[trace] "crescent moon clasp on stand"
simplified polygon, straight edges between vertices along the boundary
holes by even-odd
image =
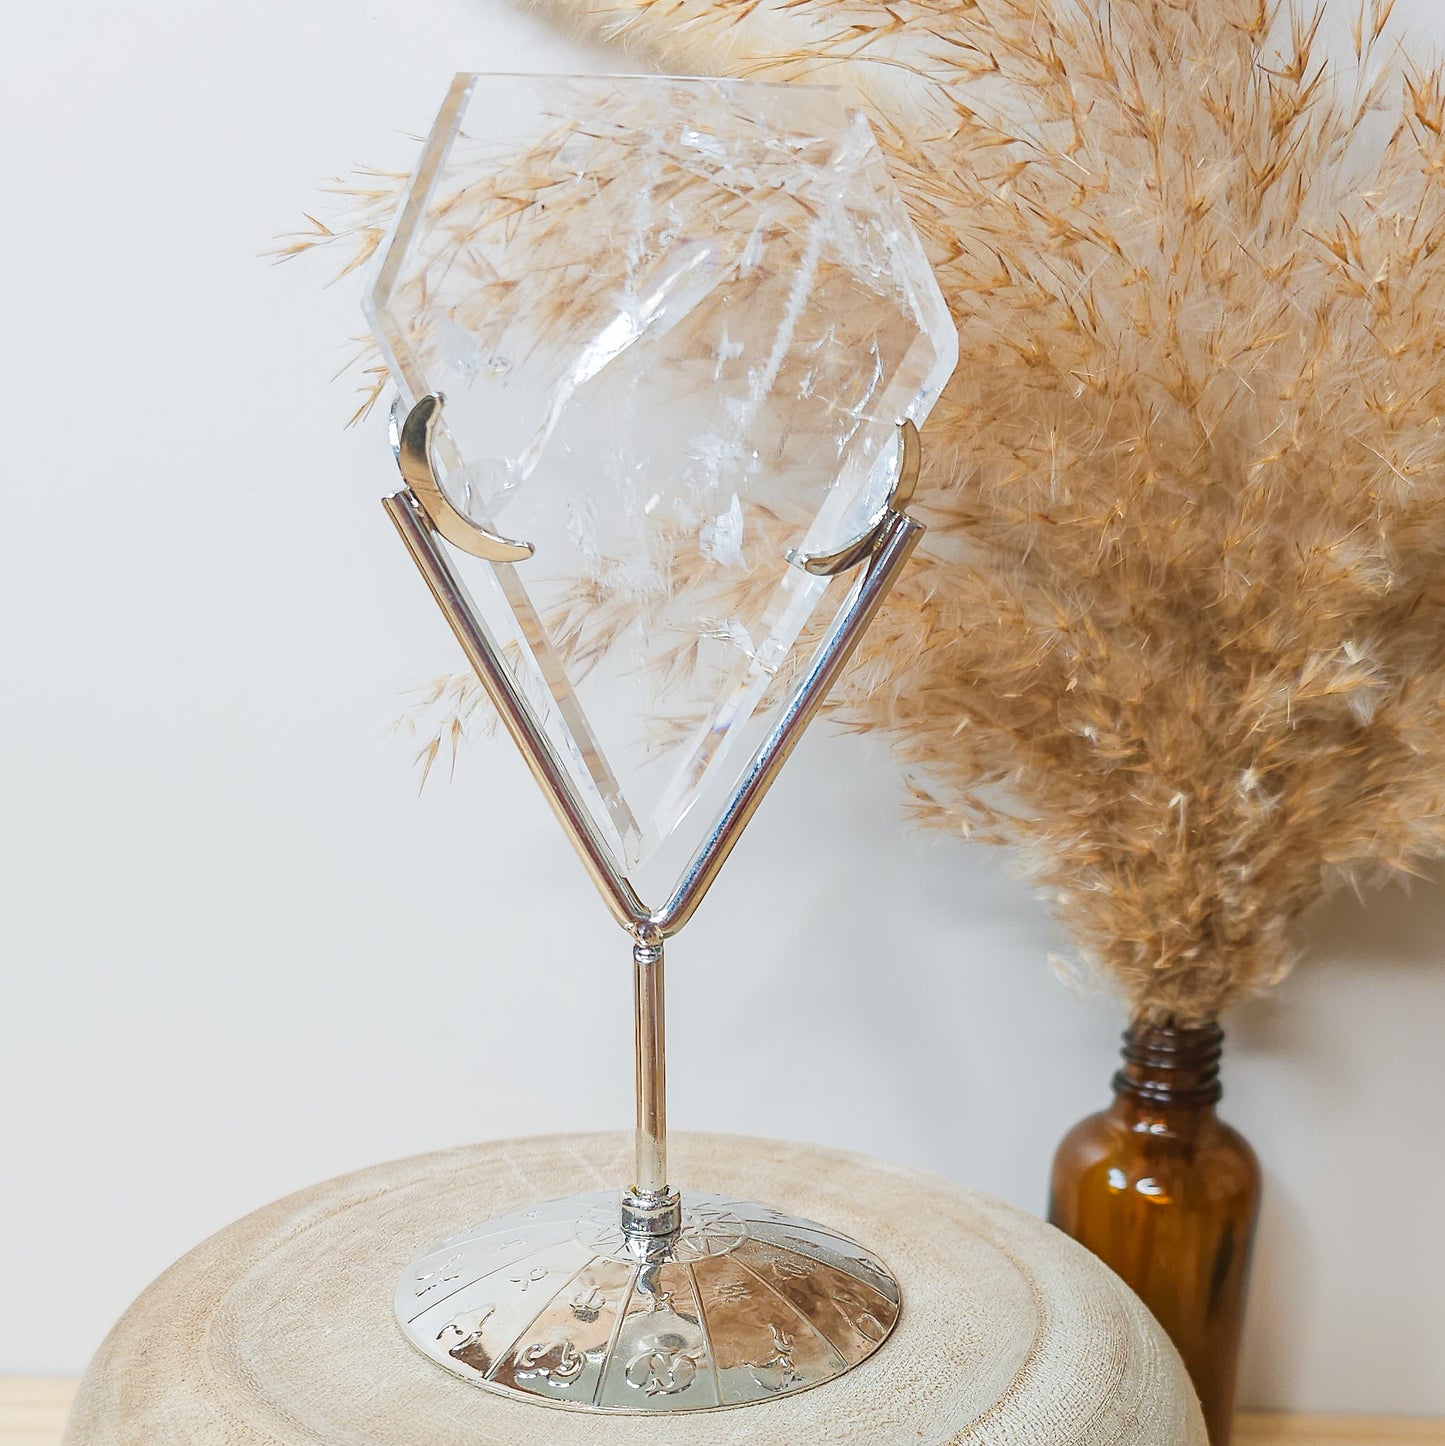
[[[917,428],[911,420],[906,419],[898,425],[899,464],[898,477],[888,501],[872,519],[863,533],[835,551],[826,553],[806,553],[791,549],[786,555],[787,562],[814,576],[832,577],[852,568],[869,556],[879,544],[891,519],[902,512],[912,498],[916,489],[921,457],[921,446]]]
[[[444,400],[441,394],[426,394],[412,407],[392,441],[401,475],[435,532],[462,552],[492,563],[525,561],[536,551],[531,543],[508,539],[471,520],[454,507],[440,486],[432,460],[432,443]]]

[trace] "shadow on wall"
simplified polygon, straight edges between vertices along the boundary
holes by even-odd
[[[1294,1405],[1308,1398],[1307,1364],[1312,1354],[1319,1289],[1319,1248],[1311,1230],[1309,1216],[1287,1184],[1273,1174],[1265,1160],[1266,1183],[1251,1280],[1245,1332],[1241,1350],[1238,1396],[1240,1408],[1267,1410]]]
[[[1437,1047],[1445,992],[1445,868],[1436,867],[1406,887],[1394,883],[1360,897],[1343,890],[1311,913],[1301,933],[1301,964],[1276,992],[1239,1009],[1230,1020],[1231,1043],[1239,1052],[1227,1068],[1224,1116],[1241,1127],[1262,1155],[1266,1184],[1241,1367],[1240,1401],[1247,1408],[1438,1413],[1445,1405],[1438,1367],[1443,1328],[1437,1294],[1445,1282],[1434,1200],[1444,1184],[1437,1115],[1445,1089],[1445,1053]]]
[[[1300,934],[1301,962],[1297,971],[1277,991],[1241,1009],[1232,1023],[1236,1040],[1253,1052],[1295,1056],[1315,1054],[1322,1046],[1307,1011],[1293,1006],[1292,996],[1304,975],[1319,976],[1325,989],[1332,986],[1334,976],[1355,976],[1367,968],[1383,989],[1394,979],[1404,980],[1418,970],[1439,971],[1445,964],[1445,864],[1425,869],[1422,878],[1391,883],[1360,895],[1342,888],[1307,916]]]

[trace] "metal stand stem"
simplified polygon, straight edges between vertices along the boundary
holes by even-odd
[[[677,1235],[681,1225],[681,1200],[667,1181],[664,951],[661,936],[654,931],[639,931],[633,951],[634,971],[636,1115],[635,1168],[633,1186],[622,1195],[622,1226],[628,1238],[644,1242]]]
[[[885,1265],[851,1239],[817,1222],[748,1199],[689,1190],[685,1210],[667,1172],[663,939],[660,929],[642,924],[634,933],[637,1122],[634,1184],[620,1196],[602,1191],[522,1206],[435,1243],[399,1280],[393,1308],[406,1338],[431,1360],[490,1390],[519,1399],[602,1413],[665,1414],[743,1406],[834,1380],[871,1355],[893,1330],[900,1311],[900,1289]]]

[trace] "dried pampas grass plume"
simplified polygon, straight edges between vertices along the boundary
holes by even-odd
[[[1388,53],[1389,0],[1366,0],[1346,44],[1330,56],[1320,21],[1256,0],[900,0],[747,0],[554,0],[553,8],[664,67],[849,84],[869,108],[959,325],[962,363],[925,433],[925,551],[874,628],[839,706],[850,725],[884,735],[914,774],[913,812],[930,825],[1017,848],[1074,939],[1144,1017],[1197,1023],[1279,977],[1290,958],[1290,926],[1334,880],[1413,870],[1445,842],[1445,79]]]

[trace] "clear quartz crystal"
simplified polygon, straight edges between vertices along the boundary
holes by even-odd
[[[956,335],[945,304],[865,118],[835,89],[708,79],[461,75],[454,81],[377,265],[366,309],[405,408],[430,391],[446,396],[437,462],[453,505],[498,532],[536,545],[529,561],[493,566],[454,554],[478,611],[618,863],[650,906],[661,905],[717,822],[857,580],[815,578],[786,560],[788,550],[831,551],[865,530],[893,487],[898,421],[922,422],[957,361]]]

